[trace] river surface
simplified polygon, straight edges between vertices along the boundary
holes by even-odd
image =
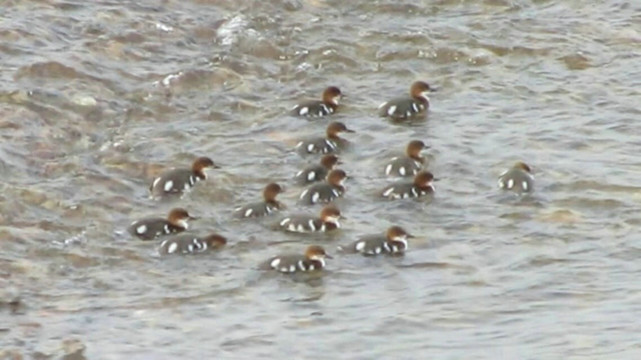
[[[109,1],[1,0],[0,13],[0,358],[130,359],[310,359],[638,359],[641,355],[641,211],[641,3],[637,1],[456,0],[422,1],[225,0]],[[307,236],[288,235],[269,228],[280,216],[260,221],[238,221],[231,217],[234,206],[257,200],[264,185],[274,180],[288,187],[280,199],[289,206],[285,213],[317,212],[319,208],[295,205],[300,189],[292,183],[293,174],[315,158],[302,158],[292,150],[299,138],[322,134],[329,120],[308,121],[286,115],[295,102],[316,97],[329,85],[337,85],[348,95],[333,120],[343,121],[357,133],[344,135],[352,145],[340,156],[349,175],[346,197],[337,202],[346,217],[343,229],[331,235]],[[230,240],[225,250],[209,255],[160,257],[155,242],[136,241],[122,232],[133,219],[163,214],[180,205],[202,219],[192,224],[194,233],[218,232]],[[384,160],[401,152],[411,138],[429,143],[430,169],[438,179],[434,201],[381,202],[375,194],[391,181],[382,176]],[[160,202],[149,199],[147,185],[164,168],[185,166],[204,154],[222,166],[181,200]],[[437,87],[428,118],[405,126],[377,118],[376,106],[386,99],[408,93],[409,83],[421,79]],[[405,256],[369,258],[337,253],[335,248],[365,234],[380,232],[395,223],[417,235]],[[255,266],[277,252],[301,252],[308,244],[323,244],[334,256],[324,272],[303,278],[260,272]],[[523,199],[498,192],[495,178],[518,159],[529,163],[536,177],[536,193]]]

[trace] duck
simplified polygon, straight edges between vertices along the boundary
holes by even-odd
[[[161,255],[182,254],[198,254],[220,249],[227,243],[227,239],[220,235],[214,233],[206,236],[197,236],[193,234],[180,234],[162,241],[158,250]]]
[[[284,254],[275,256],[264,262],[261,268],[267,270],[274,270],[283,273],[308,272],[321,270],[326,267],[325,259],[332,259],[332,256],[329,255],[322,246],[312,245],[307,247],[304,254]]]
[[[343,218],[344,219],[338,207],[331,204],[322,208],[318,217],[306,214],[301,214],[291,215],[284,218],[278,223],[278,228],[287,232],[304,233],[327,232],[335,230],[341,227],[339,220]]]
[[[190,189],[198,182],[207,179],[207,175],[206,170],[210,168],[220,168],[208,157],[198,157],[192,164],[191,168],[176,168],[168,170],[164,172],[154,179],[149,189],[153,197],[162,197],[168,195],[182,194]]]
[[[406,151],[406,155],[392,158],[389,162],[387,162],[384,168],[385,174],[388,176],[404,177],[411,176],[415,176],[423,167],[425,160],[421,155],[421,153],[424,149],[428,148],[422,140],[412,140],[407,144]]]
[[[435,190],[433,185],[434,177],[431,172],[423,170],[416,174],[412,182],[402,181],[396,182],[388,186],[381,192],[381,196],[387,199],[393,200],[397,199],[416,198],[433,194]]]
[[[296,105],[292,108],[291,113],[296,116],[314,118],[323,117],[335,113],[338,107],[340,101],[343,95],[340,89],[335,86],[329,86],[323,91],[321,100],[310,100]]]
[[[274,213],[284,208],[283,204],[276,200],[277,195],[284,191],[283,187],[276,183],[270,183],[263,188],[263,201],[250,204],[236,208],[235,211],[236,217],[245,218],[250,218],[263,217]]]
[[[436,89],[430,86],[427,82],[421,81],[415,81],[410,88],[410,97],[401,97],[390,100],[383,103],[379,106],[379,116],[388,118],[395,121],[401,121],[410,120],[424,114],[429,108],[430,104],[430,100],[428,95],[432,92],[436,91]]]
[[[302,191],[301,195],[299,197],[300,203],[310,205],[321,203],[329,203],[340,197],[342,197],[345,192],[344,182],[348,175],[342,169],[335,169],[329,172],[324,183],[320,183],[314,184]]]
[[[337,135],[342,132],[353,133],[356,131],[349,129],[343,122],[331,122],[326,129],[326,137],[311,138],[306,140],[302,140],[298,142],[295,148],[298,153],[302,155],[311,154],[322,154],[335,153],[341,150],[344,147],[345,141]]]
[[[500,189],[510,191],[520,195],[530,193],[534,191],[534,176],[532,175],[530,166],[521,161],[518,161],[509,169],[500,174],[498,181],[498,185]]]
[[[341,162],[338,156],[334,154],[327,154],[322,156],[318,164],[307,167],[305,169],[298,171],[294,177],[295,183],[299,185],[303,185],[312,183],[320,181],[325,179],[327,175],[336,165],[341,164]]]
[[[399,226],[390,226],[384,234],[365,235],[345,248],[340,249],[355,253],[360,253],[364,255],[373,256],[381,254],[400,254],[405,252],[408,248],[408,239],[415,237],[406,231],[406,230]]]
[[[168,214],[167,218],[157,217],[149,217],[133,221],[127,229],[130,234],[137,237],[142,240],[153,240],[161,236],[177,233],[187,230],[189,227],[188,220],[196,220],[196,218],[192,216],[184,208],[172,208]]]

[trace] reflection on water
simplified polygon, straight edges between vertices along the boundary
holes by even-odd
[[[11,0],[3,4],[0,43],[4,71],[0,72],[0,312],[5,320],[0,327],[0,358],[68,357],[245,358],[326,356],[359,359],[403,357],[405,353],[444,358],[631,358],[638,353],[639,248],[634,229],[639,222],[637,138],[641,32],[633,26],[638,7],[624,0],[592,5],[543,1],[336,2],[319,0],[147,2],[139,3]],[[329,120],[307,121],[286,114],[300,100],[314,98],[328,85],[339,86],[347,95],[334,119],[354,129],[340,166],[349,174],[346,196],[337,203],[347,218],[338,233],[303,236],[271,230],[278,216],[254,222],[232,219],[232,209],[256,198],[266,183],[276,181],[288,187],[279,199],[289,206],[284,214],[318,211],[295,204],[301,189],[292,182],[295,173],[318,159],[301,157],[292,150],[300,139],[323,134]],[[313,242],[332,250],[364,234],[380,232],[395,223],[418,235],[404,257],[374,258],[336,254],[325,273],[291,277],[257,271],[255,266],[275,253],[300,251]],[[122,232],[134,218],[165,214],[177,204],[202,218],[193,227],[199,233],[219,232],[231,240],[226,249],[208,256],[160,257],[154,243],[134,241]],[[429,145],[430,169],[440,179],[433,202],[386,202],[375,197],[389,182],[381,171],[386,160],[402,152],[409,139],[422,139]],[[208,156],[223,167],[179,201],[153,201],[147,191],[151,179],[166,168],[187,166],[197,156]],[[428,118],[405,126],[378,119],[375,108],[383,101],[406,92],[410,82],[420,79],[438,86]],[[537,192],[530,198],[517,198],[497,191],[496,176],[518,159],[533,165]]]

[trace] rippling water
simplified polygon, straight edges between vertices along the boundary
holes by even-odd
[[[547,1],[543,0],[339,1],[307,0],[247,1],[226,0],[144,1],[4,0],[0,9],[0,176],[0,356],[72,356],[92,358],[305,358],[318,357],[360,359],[388,358],[491,359],[637,359],[640,353],[641,247],[638,236],[641,162],[638,157],[641,75],[641,5],[634,1]],[[327,85],[338,85],[349,96],[335,118],[355,129],[341,166],[351,175],[346,196],[338,203],[348,219],[344,230],[330,236],[302,237],[270,231],[272,219],[256,223],[231,220],[233,206],[257,199],[264,184],[274,180],[289,186],[282,199],[291,211],[318,211],[294,205],[299,191],[290,178],[309,161],[291,151],[298,138],[325,132],[326,120],[311,122],[285,115],[301,99],[316,98]],[[216,231],[230,238],[230,245],[217,255],[160,258],[153,243],[134,241],[121,233],[132,219],[165,213],[177,203],[151,201],[146,190],[151,178],[166,167],[185,166],[200,155],[208,155],[223,167],[178,203],[203,219],[193,225],[198,232]],[[336,255],[325,273],[307,279],[254,271],[255,264],[277,252],[300,251],[315,242],[331,250],[362,235],[381,231],[395,223],[420,236],[401,259]],[[431,145],[431,169],[440,179],[432,202],[379,202],[374,195],[388,182],[382,175],[382,163],[416,137]],[[387,98],[406,93],[410,82],[423,78],[438,87],[428,120],[407,126],[390,124],[376,116],[376,106]],[[500,171],[520,159],[532,165],[538,182],[535,197],[521,200],[497,192],[495,180]]]

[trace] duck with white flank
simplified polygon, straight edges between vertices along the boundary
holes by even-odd
[[[284,231],[300,233],[328,232],[342,227],[339,221],[343,217],[339,209],[333,205],[326,205],[320,212],[320,217],[316,217],[311,215],[302,214],[289,216],[283,219],[278,223],[278,227]]]
[[[326,116],[334,113],[337,109],[340,101],[343,95],[338,87],[330,86],[323,91],[322,100],[313,100],[304,102],[293,107],[291,111],[293,115],[313,118]]]
[[[223,247],[227,242],[226,238],[217,234],[213,234],[203,237],[190,234],[181,234],[165,240],[160,244],[159,251],[160,255],[179,254],[197,254],[219,249]]]
[[[184,231],[188,229],[188,221],[197,219],[191,216],[184,208],[174,208],[169,213],[167,218],[155,217],[149,217],[134,221],[131,224],[128,228],[129,233],[143,240],[152,240],[158,237]]]
[[[334,166],[341,163],[336,155],[332,154],[326,154],[320,159],[320,163],[315,165],[310,166],[300,171],[295,175],[294,180],[297,184],[302,185],[324,180],[329,172],[334,168]]]
[[[409,120],[424,114],[429,109],[429,93],[436,91],[436,89],[432,88],[428,83],[421,81],[415,81],[410,88],[410,97],[402,97],[393,99],[383,103],[379,107],[379,115],[395,121],[400,121]]]
[[[306,154],[316,154],[320,153],[325,154],[337,152],[344,146],[345,140],[338,136],[339,133],[344,132],[353,133],[354,131],[346,127],[344,123],[340,122],[331,122],[326,129],[326,137],[315,138],[299,141],[295,148],[297,152],[303,155]]]
[[[425,159],[421,156],[421,152],[428,147],[424,143],[423,141],[417,140],[411,140],[406,147],[406,156],[393,157],[385,166],[385,175],[390,176],[403,177],[416,175],[421,170],[424,165]]]
[[[283,208],[283,204],[276,200],[277,195],[283,192],[283,188],[278,184],[274,183],[270,183],[263,189],[263,201],[253,203],[240,207],[235,210],[235,216],[243,218],[251,218],[267,216]]]
[[[284,254],[273,257],[263,263],[260,268],[267,270],[268,269],[275,270],[283,273],[306,272],[320,270],[325,267],[325,258],[333,259],[321,246],[313,245],[307,248],[304,255],[294,254]]]
[[[499,176],[498,183],[499,188],[506,190],[512,191],[520,195],[534,191],[534,177],[531,173],[530,167],[526,164],[522,162],[516,162],[513,167],[505,171]]]
[[[348,246],[342,249],[349,252],[358,253],[365,255],[394,254],[398,254],[402,253],[408,249],[408,238],[412,238],[415,237],[399,226],[392,226],[387,229],[385,234],[366,235],[362,237]]]
[[[180,194],[190,190],[197,182],[207,179],[206,170],[210,168],[219,168],[209,157],[198,157],[193,163],[191,168],[177,168],[165,171],[159,176],[153,180],[150,190],[152,196],[157,197]]]
[[[313,184],[302,192],[299,198],[301,203],[311,205],[319,203],[327,203],[331,202],[337,198],[342,197],[345,191],[344,182],[347,177],[346,173],[340,169],[336,169],[329,172],[324,183]]]
[[[433,194],[435,190],[433,184],[434,178],[432,173],[427,171],[421,171],[416,174],[412,182],[400,181],[388,186],[380,193],[382,197],[392,200],[410,198],[416,198]]]

